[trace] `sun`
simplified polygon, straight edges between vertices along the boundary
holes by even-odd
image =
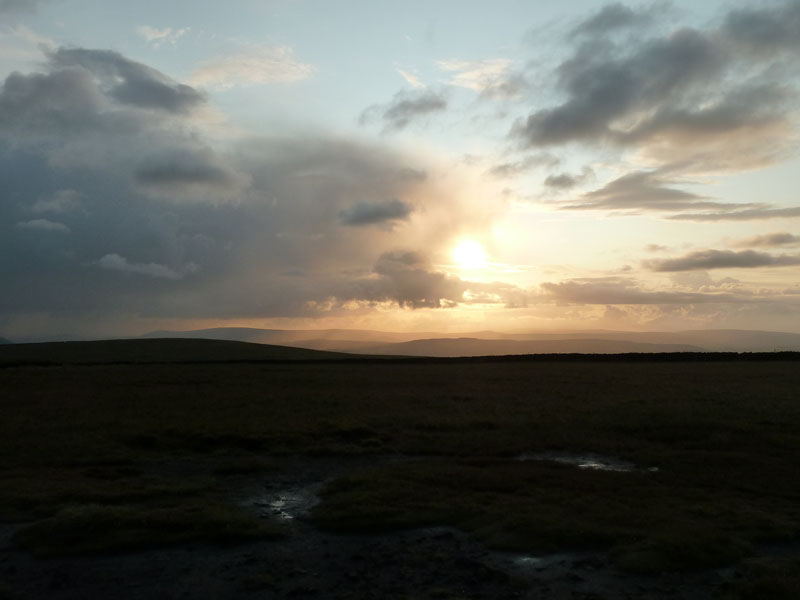
[[[472,240],[463,240],[452,250],[452,256],[461,268],[466,269],[477,269],[486,267],[487,263],[487,258],[486,253],[483,247],[479,242]]]

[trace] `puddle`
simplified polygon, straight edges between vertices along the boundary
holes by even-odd
[[[640,470],[631,462],[616,458],[592,453],[579,454],[566,452],[546,451],[547,452],[524,453],[517,456],[516,459],[520,461],[550,461],[575,466],[582,469],[587,469],[620,472],[630,472]],[[658,467],[652,467],[644,470],[654,472],[658,471]]]
[[[318,502],[318,497],[309,489],[299,488],[289,490],[273,491],[266,491],[249,500],[249,504],[261,510],[261,516],[286,520],[292,520],[306,515],[313,505]]]

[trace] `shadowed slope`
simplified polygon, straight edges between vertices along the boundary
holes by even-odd
[[[199,339],[177,339],[142,339],[75,342],[55,342],[5,345],[0,347],[0,365],[23,364],[138,363],[189,362],[227,362],[273,360],[319,360],[352,358],[353,355],[288,347],[232,341]]]

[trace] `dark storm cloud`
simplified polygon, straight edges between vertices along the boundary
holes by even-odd
[[[771,247],[787,245],[793,245],[800,244],[800,236],[795,235],[787,232],[777,232],[763,235],[758,235],[731,241],[729,245],[735,247],[742,247],[746,248],[755,247]]]
[[[770,7],[766,7],[759,9],[742,9],[733,11],[727,16],[722,29],[727,36],[738,44],[759,53],[773,54],[785,49],[800,50],[800,1],[792,0]]]
[[[54,69],[83,68],[93,74],[110,96],[122,103],[143,108],[161,110],[174,113],[186,113],[205,102],[205,96],[190,86],[176,82],[153,68],[128,59],[115,51],[78,48],[61,48],[49,54],[50,63]]]
[[[615,145],[639,150],[664,164],[682,162],[684,172],[746,169],[772,162],[782,156],[790,142],[793,117],[796,113],[797,91],[785,74],[800,52],[798,16],[800,2],[781,2],[777,7],[731,12],[719,28],[705,30],[682,27],[664,35],[658,34],[617,41],[609,34],[620,26],[636,26],[637,19],[651,18],[661,9],[637,12],[618,4],[608,6],[579,25],[574,32],[593,33],[572,38],[575,45],[570,55],[552,73],[564,99],[554,105],[537,108],[513,127],[510,135],[527,147],[540,147],[577,142]]]
[[[468,285],[459,278],[439,272],[430,271],[426,263],[420,255],[414,252],[399,251],[383,254],[375,265],[374,272],[382,276],[387,287],[387,295],[400,305],[412,308],[438,308],[457,305],[462,299]]]
[[[0,263],[0,325],[23,315],[81,319],[112,315],[160,318],[213,318],[329,315],[349,303],[391,303],[408,307],[447,307],[463,301],[466,282],[440,272],[420,257],[387,253],[398,244],[389,224],[408,218],[412,208],[436,207],[426,218],[442,221],[428,232],[406,231],[403,244],[431,249],[453,228],[476,217],[461,210],[439,175],[428,163],[381,146],[317,135],[277,138],[230,139],[225,150],[213,148],[204,134],[202,113],[192,110],[200,97],[184,93],[170,78],[113,52],[71,50],[50,53],[40,72],[10,75],[0,88],[0,223],[8,224],[0,238],[0,255],[17,257]],[[164,84],[176,94],[150,94],[152,82]],[[476,284],[472,287],[488,298],[490,293]]]
[[[147,186],[172,190],[184,188],[207,187],[222,189],[232,188],[236,186],[239,178],[230,168],[226,168],[219,157],[209,150],[202,150],[195,152],[185,152],[164,156],[156,156],[149,159],[149,164],[142,166],[136,171],[135,176],[138,182]]]
[[[360,226],[378,224],[407,219],[412,211],[412,207],[408,204],[395,198],[384,202],[370,203],[359,203],[349,208],[340,211],[339,216],[341,223],[345,225]]]
[[[697,270],[704,270],[724,268],[749,268],[800,265],[800,255],[783,255],[777,256],[752,250],[738,251],[701,250],[693,252],[681,257],[669,259],[661,259],[644,261],[644,266],[654,271],[663,272],[671,272]]]
[[[382,122],[386,131],[397,130],[402,130],[414,121],[446,109],[448,104],[443,94],[427,90],[420,91],[399,91],[387,105],[374,105],[363,111],[360,117],[360,122],[364,124],[371,121],[377,120]]]

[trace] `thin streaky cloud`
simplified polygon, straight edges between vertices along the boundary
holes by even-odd
[[[252,46],[234,53],[209,59],[200,65],[191,75],[189,80],[193,85],[223,90],[246,85],[278,83],[291,83],[307,79],[314,73],[313,66],[296,58],[293,49],[287,46]]]
[[[416,88],[424,88],[425,85],[417,76],[413,74],[398,68],[395,70],[405,79],[407,83]]]
[[[483,92],[502,83],[509,72],[511,63],[510,59],[498,58],[473,61],[447,60],[440,60],[436,62],[438,68],[452,75],[446,82],[450,85],[469,89],[479,92]]]

